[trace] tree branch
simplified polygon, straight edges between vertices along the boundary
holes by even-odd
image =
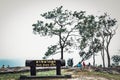
[[[65,44],[70,34],[75,28],[75,27],[71,29],[68,33],[64,41],[63,46],[65,46]]]

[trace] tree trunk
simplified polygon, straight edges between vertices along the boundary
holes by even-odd
[[[106,47],[106,50],[108,62],[108,67],[112,66],[111,65],[109,52],[109,45],[112,38],[112,35],[110,35],[110,39],[109,37]]]
[[[84,59],[83,57],[82,60],[80,62],[81,64],[84,60]]]
[[[103,55],[103,67],[105,67],[105,63],[104,52]]]
[[[109,49],[108,46],[106,50],[107,54],[108,62],[108,67],[110,67],[110,57],[109,53]]]
[[[95,52],[93,55],[93,66],[95,66]]]
[[[101,54],[103,65],[104,68],[105,66],[105,60],[104,55],[104,51],[102,51]]]
[[[104,49],[105,45],[104,46],[105,42],[105,37],[103,35],[102,40],[103,38],[103,44],[102,55],[103,53],[102,57],[103,63],[103,67],[105,67],[105,51],[104,53],[105,47]]]
[[[63,47],[61,47],[61,59],[63,59]]]
[[[104,43],[105,43],[104,37],[102,37],[103,41],[102,43],[103,47],[102,52],[101,50],[101,55],[103,63],[103,67],[105,67],[105,52],[104,54],[105,47]]]
[[[63,47],[62,43],[61,39],[62,41],[61,33],[60,31],[59,36],[59,40],[61,51],[61,59],[63,59],[63,53],[64,45]]]
[[[93,37],[92,39],[92,47],[93,59],[93,66],[95,66],[95,53],[93,47]]]

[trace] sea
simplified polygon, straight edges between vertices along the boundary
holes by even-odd
[[[7,66],[12,67],[21,67],[25,66],[25,60],[13,59],[0,59],[0,69],[4,64],[5,67],[9,67]]]

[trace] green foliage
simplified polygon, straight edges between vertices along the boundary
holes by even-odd
[[[78,23],[77,28],[79,30],[79,34],[80,34],[82,38],[80,42],[80,50],[81,50],[79,54],[83,59],[84,60],[89,59],[93,54],[98,53],[101,49],[101,43],[99,39],[98,39],[96,35],[98,35],[97,32],[99,29],[97,19],[95,18],[98,18],[93,15],[87,15],[89,16],[85,16],[83,20],[83,21]]]
[[[100,28],[101,37],[102,35],[106,37],[116,34],[115,33],[116,27],[113,27],[116,25],[117,21],[114,17],[113,19],[111,18],[110,17],[106,12],[105,14],[98,17],[99,21],[98,20],[98,25]]]
[[[77,27],[79,30],[79,32],[82,37],[89,38],[93,37],[95,32],[96,32],[98,28],[97,27],[97,22],[95,21],[95,17],[93,15],[89,15],[85,17],[84,16],[83,21],[80,21],[77,26]]]
[[[38,19],[37,23],[36,23],[32,25],[33,27],[33,32],[36,34],[38,34],[42,36],[51,36],[51,37],[55,35],[56,37],[57,35],[59,39],[57,40],[59,40],[56,47],[58,47],[60,47],[56,49],[61,49],[59,50],[61,51],[61,55],[63,54],[63,51],[68,49],[68,47],[72,47],[73,43],[72,42],[72,38],[75,37],[71,35],[75,35],[77,34],[73,31],[77,30],[76,25],[77,23],[81,18],[82,20],[85,12],[84,11],[78,12],[75,11],[75,12],[70,11],[66,10],[63,9],[63,6],[59,6],[61,7],[56,7],[58,8],[54,9],[51,11],[46,12],[40,15],[45,19],[49,21],[50,22],[45,21],[47,22],[39,20]],[[45,57],[44,58],[53,54],[54,54],[56,53],[54,52],[58,50],[52,48],[56,48],[55,47],[48,47],[48,51],[45,53]],[[61,58],[64,57],[62,56],[61,56]]]
[[[83,61],[88,59],[91,58],[92,54],[93,55],[91,51],[85,52],[86,51],[81,51],[79,52],[80,58],[81,56]],[[81,60],[81,62],[82,62],[82,61]]]
[[[50,45],[52,46],[48,47],[48,49],[46,53],[45,54],[44,60],[47,56],[49,56],[55,54],[57,49],[57,45]]]
[[[54,11],[49,11],[45,13],[44,13],[40,15],[46,19],[48,19],[52,22],[48,23],[43,22],[45,21],[39,21],[38,19],[37,23],[32,25],[33,27],[34,25],[33,31],[36,33],[38,33],[43,36],[49,35],[47,36],[52,35],[50,36],[55,35],[59,35],[59,33],[66,33],[67,32],[67,28],[63,26],[70,25],[71,25],[73,20],[69,20],[72,19],[72,13],[67,10],[62,10],[62,5],[61,7],[54,9],[52,10]]]
[[[74,11],[73,16],[77,18],[79,19],[77,20],[80,20],[84,18],[85,16],[85,11],[79,11],[81,12]]]

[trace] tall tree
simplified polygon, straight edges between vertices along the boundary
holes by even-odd
[[[77,33],[76,30],[76,25],[78,22],[78,20],[81,20],[83,18],[84,14],[84,12],[83,11],[79,12],[79,15],[76,14],[76,12],[72,12],[67,10],[63,10],[63,7],[61,6],[57,8],[52,10],[53,11],[49,11],[45,13],[44,13],[40,15],[46,19],[44,20],[48,20],[46,21],[38,20],[37,23],[33,24],[34,27],[33,30],[36,34],[37,33],[42,36],[58,36],[58,43],[55,45],[50,45],[52,46],[48,47],[48,51],[45,53],[45,57],[43,58],[45,58],[51,55],[56,54],[59,50],[61,54],[61,59],[63,59],[63,53],[65,50],[69,50],[67,49],[72,46],[73,43],[72,42]],[[79,19],[75,17],[75,16],[79,16]]]
[[[101,46],[100,41],[101,40],[97,39],[96,34],[100,27],[98,26],[98,22],[96,21],[96,17],[93,15],[89,15],[85,17],[84,18],[83,22],[79,22],[79,25],[78,23],[77,27],[79,30],[80,35],[82,38],[79,43],[80,43],[80,53],[79,53],[82,58],[81,62],[86,59],[89,59],[92,55],[93,57],[93,64],[95,67],[95,54],[99,52],[101,50]]]
[[[99,19],[98,24],[99,22],[98,26],[102,28],[100,29],[99,30],[100,35],[102,38],[103,48],[103,52],[105,49],[105,51],[107,55],[108,62],[108,66],[109,68],[111,63],[110,62],[111,60],[110,59],[109,46],[112,39],[116,32],[117,26],[116,27],[116,22],[117,22],[115,18],[112,19],[112,17],[111,19],[109,15],[105,13],[104,15],[99,16]],[[104,52],[102,53],[102,57],[104,60]]]

